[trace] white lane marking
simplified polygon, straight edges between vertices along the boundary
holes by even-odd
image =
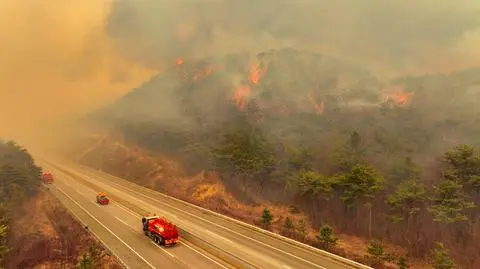
[[[129,196],[133,200],[137,200],[138,204],[142,204],[154,210],[155,206],[151,206],[151,204],[129,194],[125,192],[126,187],[120,186],[122,185],[115,183],[111,183],[121,188],[115,188],[108,185],[108,183],[104,183],[97,180],[93,180],[98,186],[103,186],[103,188],[109,188],[113,192],[122,193],[126,196]],[[134,192],[150,200],[157,201],[171,208],[177,209],[176,208],[161,201],[134,190],[127,190],[130,192]],[[270,258],[270,256],[262,256],[261,258],[271,264],[280,265],[276,260]],[[196,218],[215,225],[221,227],[220,226],[202,218],[196,216],[188,212],[184,211],[178,208],[177,210],[195,217]],[[211,233],[216,237],[220,238],[222,241],[226,241],[231,244],[236,245],[232,241],[217,234]],[[75,174],[83,176],[84,179],[90,181],[92,180],[88,175],[75,171]],[[326,268],[316,265],[322,269],[326,269]],[[230,229],[224,228],[228,231],[232,231]],[[257,255],[259,253],[254,253]],[[162,211],[164,210],[159,210]]]
[[[255,242],[259,244],[275,250],[282,253],[295,258],[309,264],[321,269],[327,269],[327,268],[304,259],[267,244],[255,239],[242,234],[213,222],[205,219],[196,215],[178,208],[155,198],[150,197],[136,190],[130,189],[131,188],[121,186],[121,185],[115,182],[109,181],[112,185],[116,185],[118,187],[127,189],[131,192],[134,192],[148,199],[164,204],[164,205],[196,218],[225,230],[242,237]],[[77,173],[82,175],[86,178],[86,175],[78,172]],[[106,184],[97,180],[95,180],[101,184]],[[139,199],[132,197],[137,200]],[[229,239],[224,238],[228,241]],[[234,242],[230,241],[232,244]]]
[[[157,247],[172,257],[174,257],[174,255],[163,248],[154,242],[152,241],[150,241],[153,245]]]
[[[181,241],[182,245],[183,245],[212,262],[216,264],[220,267],[226,269],[228,269],[228,267],[226,267],[217,261],[208,256],[194,248],[195,247],[189,246],[191,245],[185,242],[187,241]],[[120,207],[135,217],[140,219],[141,217],[140,218],[141,215],[118,203],[115,204]],[[123,223],[131,227],[133,227],[121,220],[117,217],[114,218],[116,218]]]
[[[280,252],[284,254],[302,261],[320,269],[328,269],[324,267],[287,252],[265,243],[232,230],[223,226],[208,220],[186,211],[159,200],[155,198],[150,197],[138,191],[128,187],[123,186],[120,184],[107,179],[108,183],[101,182],[98,180],[94,180],[98,183],[105,185],[110,185],[115,185],[120,188],[126,189],[130,192],[134,192],[148,199],[164,204],[164,205],[174,209],[198,219],[211,224],[225,230],[249,240],[253,241],[259,244]],[[72,171],[71,169],[67,169],[74,173],[81,175],[86,179],[90,179],[92,178],[85,174],[78,171]],[[101,178],[101,176],[90,173],[93,177],[97,178]],[[134,200],[141,201],[137,198],[131,196]],[[117,191],[124,192],[120,190],[119,191],[117,187]]]
[[[113,254],[120,262],[126,269],[130,269],[130,267],[120,258],[118,254],[117,254],[101,239],[96,233],[91,230],[89,230],[96,238],[98,240],[113,253]],[[79,221],[84,225],[82,226],[87,226],[81,219],[77,214],[70,210],[69,210],[72,215],[76,217],[78,221]]]
[[[199,251],[194,248],[188,244],[184,241],[182,241],[182,245],[186,246],[195,252],[209,260],[214,263],[223,268],[228,269],[230,269],[229,268],[223,265],[217,261],[213,259]]]
[[[141,219],[141,215],[136,213],[133,211],[124,206],[117,202],[115,202],[115,205],[122,209],[137,219]]]
[[[292,268],[286,265],[283,265],[283,268],[288,269],[292,269]]]
[[[115,216],[116,219],[125,225],[129,227],[134,230],[136,230],[135,227],[132,226],[121,219],[119,217]]]
[[[148,265],[152,268],[155,269],[157,268],[155,267],[151,264],[143,257],[130,246],[112,231],[101,222],[87,210],[76,201],[70,196],[62,190],[57,186],[57,189],[68,198],[73,202],[86,213],[92,218],[96,221],[104,228],[114,236],[122,243],[128,248],[141,259]]]
[[[92,203],[96,205],[98,207],[102,207],[96,202],[92,201]]]
[[[213,232],[207,230],[206,232],[220,239],[228,242],[232,244],[234,243],[230,240],[220,235]]]

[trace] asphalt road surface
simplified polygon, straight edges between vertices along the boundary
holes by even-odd
[[[56,175],[54,184],[48,186],[51,192],[62,201],[65,205],[93,233],[116,255],[125,266],[132,269],[136,268],[140,269],[181,268],[203,269],[218,268],[229,268],[187,242],[183,241],[176,246],[166,247],[157,245],[143,234],[140,215],[113,201],[110,205],[101,205],[96,203],[95,197],[98,192],[88,187],[64,173],[53,168],[51,170]]]
[[[140,214],[151,213],[162,215],[183,229],[258,268],[287,269],[331,269],[354,268],[371,268],[366,266],[360,267],[354,267],[327,256],[311,250],[307,247],[301,247],[219,216],[196,207],[168,197],[130,182],[105,173],[72,163],[61,162],[55,161],[55,166],[50,163],[39,163],[46,169],[52,171],[57,178],[54,185],[70,196],[69,200],[75,200],[98,218],[97,224],[93,224],[100,232],[100,237],[105,240],[107,245],[111,248],[110,242],[114,242],[113,233],[117,234],[124,242],[114,244],[114,252],[127,263],[139,266],[143,263],[143,267],[128,266],[133,268],[223,268],[221,264],[191,247],[184,245],[169,249],[160,248],[152,243],[143,235],[139,218]],[[115,202],[102,208],[94,203],[95,195],[100,191],[105,191]],[[105,228],[99,226],[105,226],[113,231],[109,234]]]

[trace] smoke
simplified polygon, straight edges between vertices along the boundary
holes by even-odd
[[[480,62],[479,1],[458,1],[436,0],[413,1],[407,0],[372,0],[367,2],[359,0],[324,1],[320,0],[158,0],[142,1],[126,0],[110,1],[88,0],[2,0],[0,7],[0,136],[36,140],[42,131],[50,131],[57,127],[68,128],[64,123],[85,112],[98,108],[131,90],[179,57],[187,59],[238,52],[255,54],[270,49],[289,47],[308,50],[362,64],[365,68],[400,73],[447,71],[471,66]]]
[[[104,24],[110,8],[110,4],[96,0],[50,0],[46,1],[36,0],[1,0],[0,6],[0,137],[9,139],[38,141],[42,132],[53,131],[54,127],[70,128],[64,124],[70,119],[99,106],[123,94],[150,76],[151,72],[142,67],[125,59],[116,51],[115,46],[103,32]]]
[[[425,72],[450,71],[454,69],[469,67],[479,62],[480,54],[477,49],[480,44],[480,2],[467,0],[454,1],[444,0],[425,0],[421,1],[405,0],[373,0],[369,1],[353,0],[328,1],[324,0],[201,0],[169,1],[165,0],[147,1],[119,0],[114,2],[106,28],[107,34],[116,40],[123,53],[131,59],[156,67],[162,66],[176,57],[198,57],[232,52],[247,51],[254,53],[267,49],[289,46],[306,49],[363,64],[372,69],[386,70],[399,74]]]

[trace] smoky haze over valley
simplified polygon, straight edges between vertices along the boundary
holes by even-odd
[[[137,87],[158,72],[168,67],[180,57],[186,60],[236,53],[249,53],[253,59],[257,53],[274,49],[289,47],[334,57],[369,71],[376,77],[444,72],[471,67],[480,61],[480,21],[480,4],[476,1],[367,1],[300,1],[272,0],[136,1],[128,0],[116,1],[76,0],[28,1],[5,0],[0,3],[0,32],[2,39],[0,46],[0,104],[1,120],[0,131],[7,136],[36,141],[41,138],[34,132],[51,130],[55,125],[64,128],[69,119],[97,109]],[[290,88],[292,96],[298,89]],[[289,66],[294,71],[297,66]]]
[[[116,41],[125,55],[150,65],[161,65],[173,57],[201,57],[229,52],[259,51],[286,46],[309,49],[322,54],[340,56],[347,60],[354,60],[362,62],[364,67],[383,67],[397,72],[426,71],[445,71],[449,69],[467,66],[478,62],[480,55],[475,49],[480,43],[480,4],[475,1],[385,1],[375,0],[366,2],[353,0],[327,1],[249,0],[243,1],[223,0],[198,1],[115,1],[106,26],[106,33]]]

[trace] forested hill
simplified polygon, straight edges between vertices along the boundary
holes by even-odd
[[[29,153],[23,148],[11,141],[7,142],[0,140],[0,266],[3,265],[4,259],[11,248],[7,245],[7,239],[9,234],[12,215],[27,199],[35,194],[40,184],[40,177],[41,169],[35,165],[33,160]]]
[[[181,59],[165,70],[114,104],[99,113],[109,123],[114,122],[131,139],[150,149],[179,154],[194,154],[192,147],[198,148],[196,144],[217,140],[221,131],[234,125],[244,116],[257,117],[255,124],[270,140],[312,146],[323,152],[326,147],[343,142],[354,130],[359,133],[370,152],[381,160],[401,159],[408,155],[437,154],[456,144],[463,143],[478,144],[480,109],[476,102],[480,96],[480,68],[451,74],[401,78],[391,81],[381,81],[368,72],[322,56],[293,50],[286,49],[259,54],[254,60],[247,55],[228,55],[221,59],[207,59],[203,61],[188,62]]]
[[[253,59],[247,55],[228,55],[223,58],[191,62],[181,59],[113,105],[92,116],[95,120],[112,126],[130,142],[146,149],[178,160],[191,172],[213,170],[221,174],[223,182],[246,201],[268,200],[285,204],[298,204],[317,228],[326,222],[340,232],[378,238],[405,246],[412,257],[426,257],[437,241],[446,243],[458,262],[470,268],[480,267],[480,258],[475,258],[480,246],[474,235],[480,231],[478,219],[480,201],[477,193],[480,174],[480,159],[474,147],[480,145],[480,69],[472,69],[448,74],[398,78],[390,81],[383,81],[366,71],[320,55],[286,49],[259,54]]]

